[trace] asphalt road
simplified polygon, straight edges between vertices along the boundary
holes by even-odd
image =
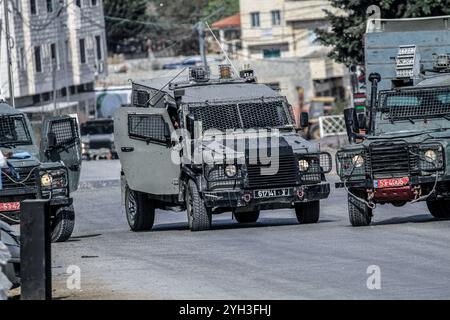
[[[375,211],[375,225],[365,228],[353,228],[349,226],[345,191],[333,190],[330,199],[323,202],[320,224],[301,226],[297,224],[292,210],[265,211],[258,223],[245,226],[237,224],[229,214],[213,217],[213,231],[197,233],[188,232],[186,213],[158,212],[154,232],[134,233],[129,231],[120,201],[120,187],[116,184],[90,183],[101,180],[112,181],[119,179],[118,162],[91,162],[84,165],[83,189],[74,196],[77,219],[74,237],[67,243],[53,245],[54,297],[64,299],[333,299],[450,299],[450,221],[437,221],[432,218],[423,204],[411,205],[399,209],[391,206],[380,207]],[[81,272],[81,289],[69,290],[66,285],[68,266],[77,266]],[[369,266],[380,267],[381,290],[368,290],[367,283]],[[329,176],[330,182],[336,181],[336,176]]]

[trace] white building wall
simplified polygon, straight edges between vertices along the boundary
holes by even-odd
[[[12,67],[15,86],[14,94],[20,106],[32,105],[32,96],[53,92],[53,71],[50,45],[54,42],[57,46],[57,53],[58,65],[56,73],[56,89],[60,90],[66,87],[83,85],[91,83],[106,76],[107,68],[106,64],[107,56],[106,39],[104,25],[103,5],[101,0],[81,0],[81,9],[76,5],[76,1],[64,0],[61,15],[57,15],[59,8],[59,0],[53,0],[53,12],[47,13],[47,1],[41,0],[36,0],[37,10],[37,15],[31,15],[30,0],[15,0],[10,2],[10,30],[14,45],[12,51]],[[8,85],[8,78],[6,52],[6,40],[4,24],[4,20],[2,20],[0,43],[0,79],[1,91],[6,98],[10,97]],[[42,72],[37,72],[34,51],[36,46],[41,46]],[[84,65],[80,60],[80,50],[79,41],[82,37],[86,39],[86,55],[87,61]],[[98,61],[97,57],[95,36],[100,36],[102,45],[102,60]],[[4,17],[3,3],[0,7],[0,17]],[[20,58],[22,49],[25,54],[24,60]],[[69,41],[68,51],[65,41]],[[68,61],[65,56],[71,57]]]

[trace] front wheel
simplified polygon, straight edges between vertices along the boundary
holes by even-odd
[[[371,225],[373,215],[372,210],[366,203],[355,197],[349,194],[348,197],[348,206],[349,218],[351,223],[353,227],[363,227]]]
[[[254,223],[258,221],[260,215],[260,211],[258,210],[250,212],[234,212],[234,216],[237,221],[242,224],[249,223]]]
[[[187,216],[188,216],[189,227],[191,231],[203,231],[211,229],[212,219],[211,213],[205,206],[204,202],[200,196],[196,183],[190,179],[187,186],[186,195]]]
[[[315,201],[313,202],[303,203],[299,203],[295,205],[295,209],[298,222],[301,224],[313,224],[318,223],[318,222],[320,218],[320,203],[319,201]]]
[[[75,223],[75,215],[74,208],[71,204],[71,206],[55,208],[54,211],[54,217],[51,223],[51,240],[55,243],[68,241],[72,234],[74,229]]]
[[[150,199],[143,193],[132,190],[127,186],[125,192],[125,207],[127,220],[130,227],[132,231],[136,232],[143,231],[147,231],[151,230],[154,224],[155,214],[155,207],[153,201]]]
[[[427,203],[428,208],[433,217],[440,219],[446,219],[450,218],[450,200],[447,200],[442,199],[438,200],[433,200],[435,201],[428,200]]]

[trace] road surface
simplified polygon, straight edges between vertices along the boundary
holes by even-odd
[[[423,204],[409,205],[399,209],[391,206],[379,207],[375,212],[375,225],[365,228],[353,228],[349,226],[345,191],[333,189],[330,199],[323,202],[320,224],[299,226],[292,210],[264,211],[258,223],[244,226],[237,224],[228,213],[213,217],[213,231],[194,233],[188,231],[186,213],[157,212],[156,227],[150,232],[134,233],[129,230],[120,202],[119,165],[117,161],[85,162],[83,170],[83,189],[74,195],[77,217],[74,237],[67,243],[53,245],[54,297],[61,299],[432,299],[450,298],[450,221],[437,221],[432,218]],[[67,269],[81,275],[79,290],[67,273]],[[337,181],[336,176],[329,176],[331,182]],[[67,279],[73,289],[67,288]],[[380,283],[381,289],[372,289]]]

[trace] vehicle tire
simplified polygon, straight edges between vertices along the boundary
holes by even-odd
[[[318,222],[320,218],[320,201],[313,201],[315,202],[300,203],[295,205],[295,210],[298,222],[301,224],[313,224],[318,223]]]
[[[440,219],[446,219],[450,218],[450,202],[449,200],[439,199],[441,200],[436,200],[432,201],[428,200],[427,203],[428,208],[433,217]]]
[[[212,219],[212,215],[210,211],[206,207],[204,203],[199,194],[197,186],[195,182],[191,180],[189,180],[186,190],[186,202],[188,221],[190,230],[194,232],[197,231],[203,231],[211,229]]]
[[[260,211],[258,210],[254,211],[248,212],[234,212],[234,216],[237,222],[242,223],[240,224],[251,223],[256,223],[258,220],[260,215]]]
[[[75,214],[73,206],[55,208],[54,217],[51,222],[51,241],[55,243],[66,242],[71,236],[73,232],[75,224]]]
[[[155,209],[154,202],[150,199],[143,193],[132,190],[126,185],[125,196],[125,208],[127,220],[130,227],[132,231],[136,232],[143,231],[147,231],[151,230],[154,224],[155,214]]]
[[[363,227],[371,225],[373,214],[372,209],[368,207],[365,203],[361,201],[349,194],[348,197],[348,209],[350,222],[353,227]]]

